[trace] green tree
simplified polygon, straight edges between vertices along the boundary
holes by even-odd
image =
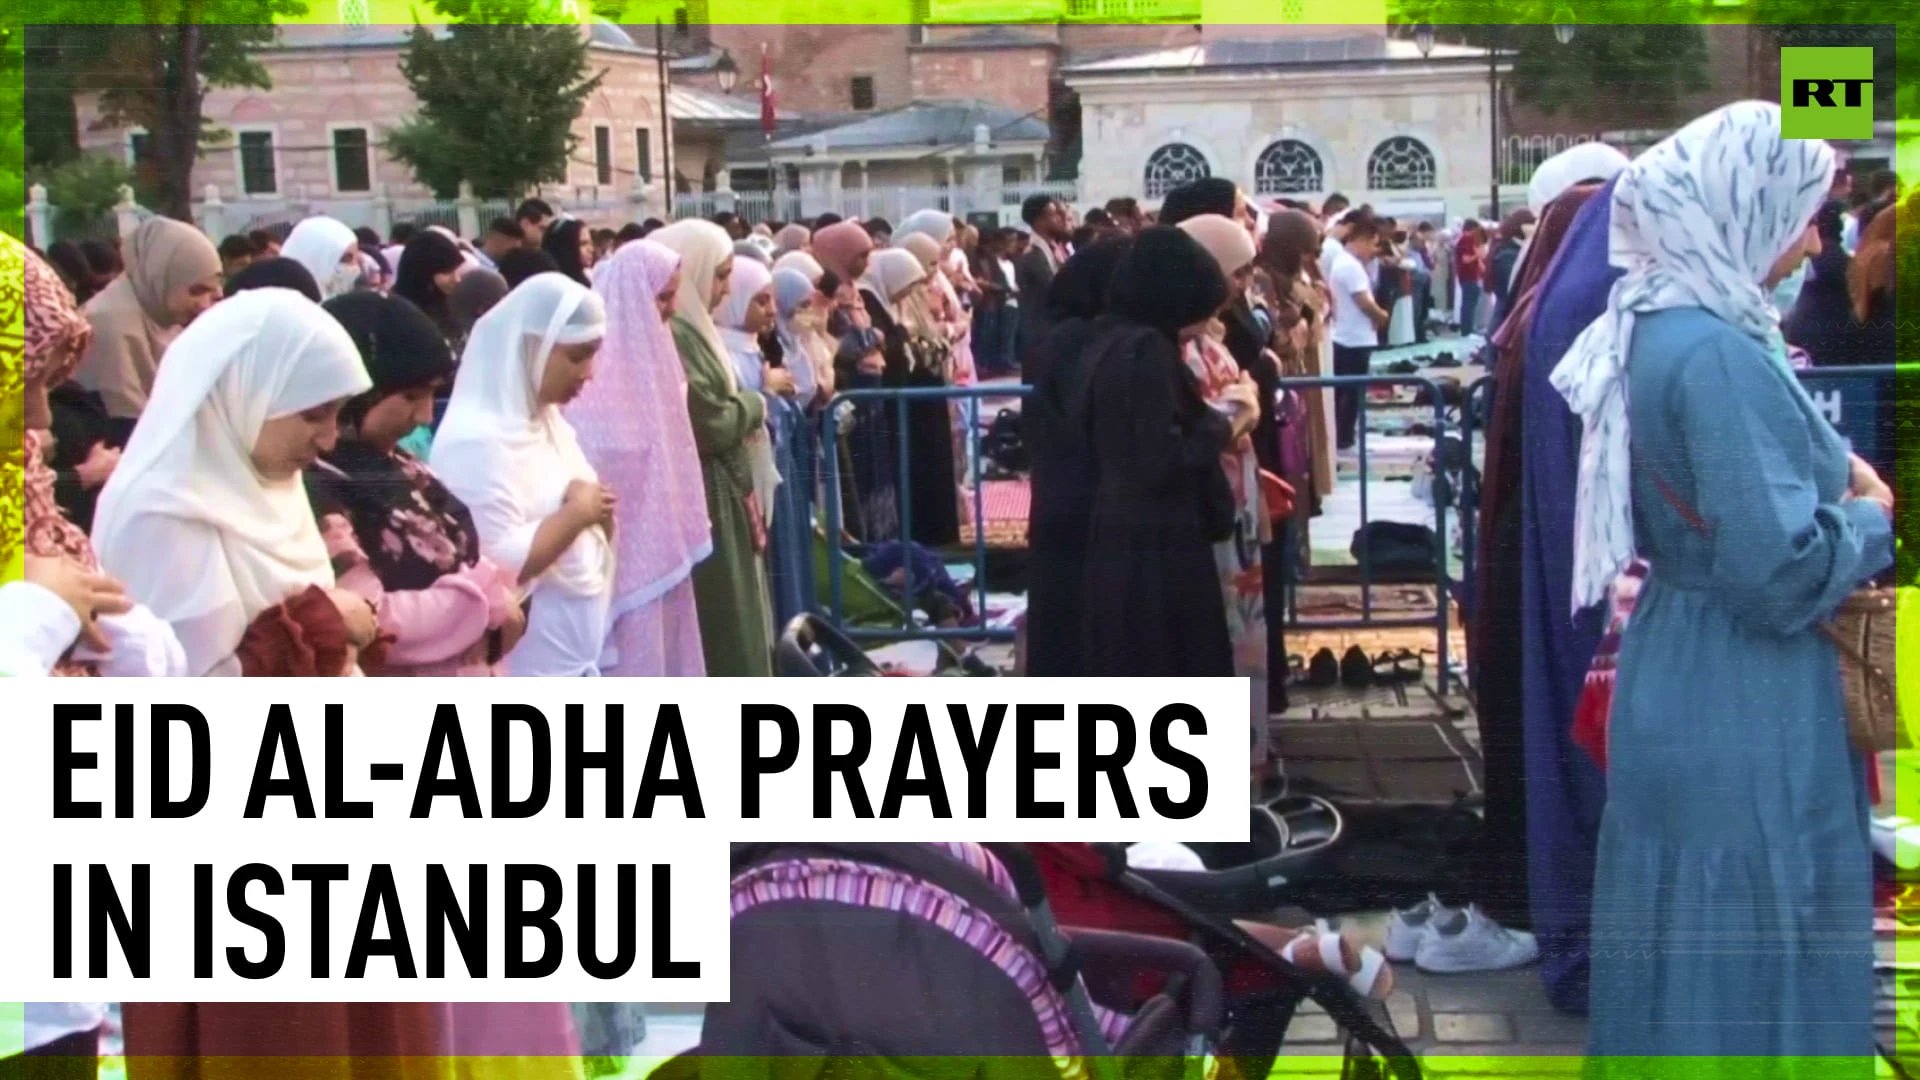
[[[482,199],[517,198],[542,183],[563,181],[578,140],[571,129],[605,73],[589,74],[589,50],[577,22],[549,24],[537,20],[552,17],[551,6],[483,0],[441,0],[439,8],[451,21],[443,35],[416,25],[400,65],[420,107],[415,115],[388,134],[385,146],[393,157],[409,166],[421,183],[443,198],[453,197],[464,179]]]
[[[1920,24],[1909,18],[1894,24],[1889,10],[1852,0],[1755,0],[1755,23],[1768,26],[1780,47],[1854,46],[1875,48],[1874,95],[1876,120],[1889,120],[1897,116],[1913,116],[1920,103]]]
[[[146,129],[151,157],[142,178],[154,195],[154,211],[181,219],[191,218],[192,172],[204,144],[217,136],[202,111],[209,88],[227,86],[270,87],[269,75],[250,53],[274,40],[273,20],[305,12],[303,0],[58,0],[46,11],[36,11],[36,19],[59,26],[34,53],[32,63],[50,65],[47,83],[100,94],[100,124],[105,127],[140,127]]]
[[[1679,121],[1678,111],[1686,95],[1708,89],[1709,56],[1704,30],[1696,23],[1672,23],[1675,7],[1666,0],[1613,0],[1597,11],[1588,3],[1577,8],[1593,21],[1580,21],[1575,8],[1557,0],[1411,0],[1398,11],[1397,23],[1432,23],[1441,39],[1512,52],[1512,69],[1506,80],[1514,102],[1530,105],[1547,114],[1569,114],[1615,127],[1662,126]],[[1571,42],[1559,43],[1551,24],[1555,21],[1578,24]]]
[[[0,232],[16,238],[24,238],[25,169],[24,136],[21,111],[10,91],[0,91],[0,201]],[[0,77],[9,89],[19,79],[24,68],[24,37],[15,27],[0,27]]]

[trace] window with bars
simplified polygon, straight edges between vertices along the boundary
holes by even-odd
[[[364,128],[339,128],[332,131],[332,147],[336,191],[343,193],[362,193],[372,191],[369,132]]]
[[[612,128],[597,124],[594,128],[594,159],[596,183],[601,186],[609,186],[613,183],[612,138]]]
[[[850,78],[850,94],[851,108],[855,111],[869,111],[875,108],[876,96],[873,76],[857,75]]]
[[[1430,189],[1437,186],[1437,165],[1431,150],[1419,140],[1408,136],[1395,136],[1380,143],[1370,155],[1367,168],[1368,188],[1372,190],[1401,190]]]
[[[1262,195],[1276,195],[1317,192],[1324,190],[1324,164],[1318,153],[1306,143],[1293,139],[1281,139],[1266,147],[1255,163],[1255,193]]]
[[[637,163],[637,177],[641,183],[650,183],[652,179],[651,160],[651,131],[646,128],[636,128]]]
[[[250,195],[272,195],[278,192],[273,132],[267,131],[243,131],[238,134],[239,161],[242,193]]]
[[[149,160],[152,152],[152,144],[150,134],[144,131],[134,131],[129,134],[129,165],[136,169]]]
[[[1148,159],[1144,173],[1144,196],[1149,199],[1163,199],[1168,193],[1185,184],[1211,175],[1211,169],[1204,155],[1194,148],[1184,143],[1171,143],[1156,149]]]

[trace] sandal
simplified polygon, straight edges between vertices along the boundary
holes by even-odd
[[[1350,988],[1362,997],[1376,1001],[1385,1001],[1394,989],[1394,975],[1384,955],[1372,946],[1355,946],[1339,933],[1331,929],[1325,920],[1318,920],[1313,929],[1304,929],[1279,953],[1284,960],[1311,970],[1315,968],[1345,979]],[[1309,946],[1313,947],[1318,963],[1307,960],[1301,950]],[[1357,965],[1348,963],[1348,948],[1354,949]]]

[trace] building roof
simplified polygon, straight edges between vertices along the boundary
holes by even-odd
[[[740,123],[758,124],[761,117],[758,94],[738,95],[725,95],[689,86],[669,85],[669,114],[674,121],[708,125],[724,125]],[[776,117],[782,116],[776,106]]]
[[[1218,40],[1067,65],[1062,71],[1063,76],[1089,76],[1259,69],[1282,67],[1307,68],[1409,64],[1469,60],[1484,61],[1488,53],[1482,48],[1435,42],[1429,55],[1423,57],[1415,43],[1376,35],[1332,39]]]
[[[413,27],[398,25],[344,25],[289,24],[279,26],[275,44],[261,51],[277,51],[370,48],[402,48],[408,43]],[[640,46],[621,28],[603,19],[596,19],[589,27],[589,43],[595,48],[652,56],[655,50]],[[429,26],[435,38],[444,39],[450,34],[446,25]]]
[[[916,42],[908,47],[913,50],[967,50],[1021,48],[1059,48],[1059,42],[1012,26],[997,25],[978,28],[967,33]]]
[[[971,145],[977,125],[986,125],[995,143],[1048,141],[1050,134],[1048,124],[1036,117],[974,99],[918,100],[900,108],[804,135],[788,136],[776,140],[767,148],[774,154],[804,152],[823,139],[829,151],[895,149]]]

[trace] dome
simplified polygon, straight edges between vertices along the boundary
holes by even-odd
[[[595,17],[590,24],[590,41],[595,44],[631,49],[639,47],[626,31],[605,18]]]

